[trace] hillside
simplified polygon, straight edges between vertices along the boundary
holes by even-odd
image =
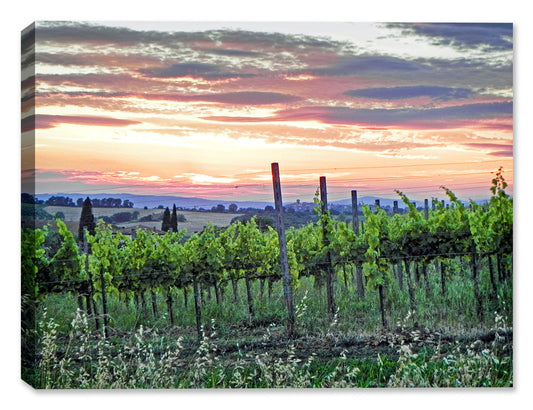
[[[228,226],[233,218],[241,216],[243,214],[235,213],[222,213],[206,212],[184,211],[178,211],[178,214],[182,214],[186,218],[186,222],[179,222],[179,230],[186,229],[189,234],[199,232],[209,223],[221,227]],[[140,209],[134,208],[130,209],[112,208],[93,208],[93,213],[96,219],[105,216],[111,216],[120,212],[139,212],[139,219],[145,216],[153,215],[154,219],[162,216],[163,211],[159,209]],[[47,206],[43,209],[54,216],[58,212],[63,212],[65,216],[65,221],[75,223],[79,222],[82,208],[74,207]],[[146,228],[160,230],[161,226],[161,220],[141,222],[137,220],[135,221],[114,224],[119,227],[128,228],[141,226]]]

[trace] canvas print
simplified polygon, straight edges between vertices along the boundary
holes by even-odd
[[[21,372],[23,380],[37,389],[94,389],[492,387],[513,387],[513,23],[177,22],[48,21],[31,24],[21,34]]]

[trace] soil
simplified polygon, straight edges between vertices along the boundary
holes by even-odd
[[[508,344],[512,344],[513,336],[512,330],[494,330],[480,331],[462,334],[443,334],[431,331],[425,328],[400,328],[362,336],[349,336],[341,334],[311,335],[305,335],[301,334],[290,340],[282,333],[265,335],[264,329],[245,329],[243,325],[241,330],[239,339],[229,340],[215,335],[213,339],[214,353],[220,361],[232,361],[239,357],[254,356],[265,353],[273,357],[287,357],[292,346],[292,354],[299,359],[304,360],[313,355],[324,360],[339,358],[343,352],[348,359],[377,359],[378,355],[396,359],[398,355],[398,349],[403,344],[409,344],[414,351],[423,347],[432,349],[440,346],[441,353],[456,347],[459,343],[463,350],[468,348],[480,351],[486,348],[495,340],[496,336],[503,337]],[[189,328],[184,335],[184,329],[173,329],[165,334],[171,337],[175,334],[176,338],[186,336],[184,341],[181,356],[185,358],[194,356],[198,347],[198,342],[194,339],[195,329]]]

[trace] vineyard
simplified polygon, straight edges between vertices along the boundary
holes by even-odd
[[[512,386],[513,199],[505,191],[507,185],[500,169],[492,181],[490,202],[463,204],[449,189],[443,188],[450,205],[432,199],[421,212],[404,193],[396,191],[406,210],[388,213],[378,206],[363,206],[361,215],[355,210],[352,224],[334,220],[328,212],[326,196],[316,195],[319,222],[285,230],[259,226],[254,219],[221,228],[211,225],[185,239],[185,230],[163,234],[141,229],[129,237],[100,222],[81,244],[60,219],[56,223],[62,243],[52,255],[47,244],[50,229],[26,229],[22,231],[23,378],[38,388],[100,388],[277,387]]]

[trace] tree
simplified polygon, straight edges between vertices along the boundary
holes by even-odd
[[[233,213],[237,212],[238,207],[237,205],[232,203],[232,204],[229,205],[229,212]]]
[[[59,196],[51,196],[45,203],[46,205],[51,206],[75,206],[71,198],[67,197]]]
[[[30,204],[35,204],[36,202],[36,200],[34,196],[30,194],[26,193],[22,193],[21,196],[21,203]]]
[[[119,223],[128,222],[136,218],[134,218],[132,213],[128,212],[120,212],[113,215],[112,215],[110,219],[111,223]]]
[[[86,227],[91,235],[94,235],[96,226],[93,213],[92,212],[92,206],[91,201],[88,196],[83,203],[79,226],[78,241],[81,243],[84,239],[84,227]]]
[[[45,231],[38,229],[24,229],[21,233],[21,348],[21,375],[23,380],[33,385],[37,377],[38,349],[38,341],[36,325],[37,321],[36,314],[38,307],[38,298],[40,294],[39,283],[44,270],[46,273],[49,262],[45,255],[45,250],[41,247],[45,240]]]
[[[161,230],[165,232],[167,232],[171,227],[171,220],[170,211],[168,207],[164,210],[162,224]]]
[[[170,219],[170,227],[172,230],[172,232],[178,232],[178,225],[177,210],[175,204],[173,204],[173,208],[172,213]]]

